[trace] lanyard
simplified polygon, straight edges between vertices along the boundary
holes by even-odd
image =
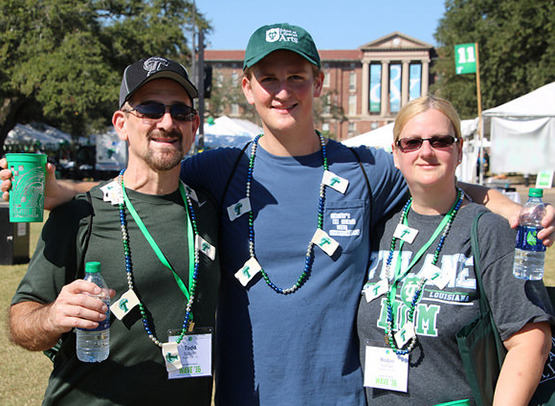
[[[122,187],[124,202],[137,225],[148,242],[163,265],[171,271],[180,289],[189,301],[189,292],[182,280],[173,268],[151,235],[126,194],[125,187]],[[193,231],[190,219],[188,217],[187,226],[187,233],[189,253],[189,286],[193,287],[194,267],[194,260],[195,256],[194,249],[194,244]],[[179,186],[179,190],[185,205],[185,211],[187,212],[187,201],[183,185],[180,181]]]
[[[400,240],[398,254],[396,260],[395,270],[391,288],[388,294],[389,298],[392,304],[396,296],[397,284],[402,278],[406,276],[412,267],[416,264],[437,238],[451,220],[454,215],[458,200],[457,198],[447,215],[446,214],[430,238],[416,254],[412,259],[407,268],[404,272],[401,272],[401,258],[402,248],[404,241]],[[406,210],[407,215],[404,216],[403,221],[404,226],[408,226],[408,212],[410,209],[410,204]]]

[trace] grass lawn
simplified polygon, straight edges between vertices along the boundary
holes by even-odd
[[[52,367],[51,361],[40,352],[30,352],[14,345],[9,342],[6,328],[7,318],[7,310],[14,292],[26,270],[27,264],[8,266],[0,266],[0,272],[3,282],[0,286],[0,324],[3,328],[0,337],[0,406],[36,406],[41,404],[43,396]],[[555,286],[555,247],[547,250],[544,281],[546,285]],[[42,223],[31,223],[30,244],[30,250],[32,253],[42,227]]]

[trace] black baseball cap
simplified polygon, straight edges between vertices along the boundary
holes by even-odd
[[[191,82],[187,71],[185,67],[179,63],[163,57],[154,56],[142,59],[128,66],[124,71],[120,89],[119,104],[120,109],[126,101],[143,85],[155,79],[167,78],[178,82],[186,91],[192,100],[198,96],[198,92],[195,86]]]

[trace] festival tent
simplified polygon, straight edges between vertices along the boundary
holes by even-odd
[[[390,123],[384,126],[383,126],[376,129],[342,141],[343,144],[350,147],[365,146],[386,149],[384,150],[391,151],[391,146],[393,139],[393,129],[394,123]]]
[[[8,135],[5,142],[8,145],[13,144],[36,145],[43,148],[57,149],[64,142],[68,143],[72,142],[71,136],[55,128],[42,123],[33,123],[31,124],[16,124],[14,128],[8,132]]]
[[[205,149],[212,149],[220,147],[227,147],[242,146],[253,139],[257,135],[262,133],[263,129],[257,125],[247,120],[241,119],[231,118],[227,116],[223,116],[205,123],[203,128],[204,132],[204,145]],[[197,144],[199,138],[197,132]]]
[[[495,173],[503,173],[514,172],[528,174],[533,174],[543,171],[555,171],[555,81],[537,89],[525,95],[499,106],[483,112],[484,124],[484,134],[490,134],[491,143],[490,162],[490,170]]]

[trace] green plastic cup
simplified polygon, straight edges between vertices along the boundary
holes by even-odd
[[[6,153],[8,167],[13,173],[9,204],[10,222],[42,222],[44,209],[44,196],[45,178],[47,157],[45,154],[23,153]]]
[[[467,399],[463,399],[465,400],[460,400],[443,403],[436,405],[437,406],[470,406],[470,401]]]

